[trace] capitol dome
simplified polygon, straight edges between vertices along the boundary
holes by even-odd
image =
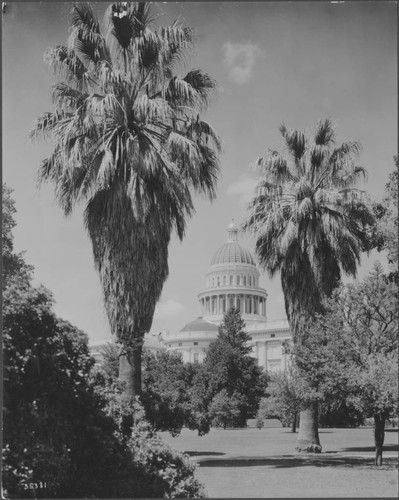
[[[259,365],[268,370],[278,371],[287,367],[287,355],[282,352],[282,343],[291,338],[287,321],[268,324],[266,312],[267,307],[267,292],[259,283],[260,273],[251,252],[238,242],[238,227],[232,222],[227,228],[227,241],[219,247],[215,253],[205,274],[205,284],[198,294],[199,306],[199,317],[188,323],[178,332],[166,332],[163,337],[166,350],[181,353],[184,362],[199,363],[203,362],[210,344],[218,337],[218,327],[222,322],[225,314],[233,307],[239,310],[246,326],[246,330],[251,337],[250,345],[252,349],[251,354],[258,359]]]
[[[222,264],[248,264],[252,266],[256,266],[255,261],[251,253],[237,241],[238,229],[233,221],[228,227],[228,241],[221,246],[214,255],[210,264],[212,266]]]

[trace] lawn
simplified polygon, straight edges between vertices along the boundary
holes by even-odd
[[[278,428],[248,429],[212,429],[208,435],[200,437],[195,432],[184,429],[179,437],[173,438],[167,433],[161,433],[165,440],[175,449],[186,452],[198,465],[196,476],[205,487],[209,497],[215,498],[232,497],[236,498],[327,497],[396,497],[398,492],[398,429],[387,429],[384,448],[384,466],[379,469],[373,466],[373,429],[320,429],[320,438],[324,453],[317,455],[300,455],[295,453],[296,434],[292,434],[288,429]]]

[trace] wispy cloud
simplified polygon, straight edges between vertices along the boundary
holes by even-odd
[[[248,173],[244,173],[239,176],[237,180],[227,186],[226,193],[230,196],[234,196],[238,198],[238,202],[242,205],[245,205],[249,203],[253,197],[258,180],[255,176]]]
[[[229,41],[222,46],[222,50],[224,55],[224,59],[223,61],[228,70],[228,76],[231,81],[239,85],[242,85],[248,83],[252,75],[257,58],[262,55],[262,51],[259,46],[251,42],[251,41],[239,43],[233,43]]]
[[[182,304],[176,301],[172,300],[168,300],[164,302],[159,302],[156,307],[154,316],[154,320],[161,320],[173,318],[178,317],[185,310]]]

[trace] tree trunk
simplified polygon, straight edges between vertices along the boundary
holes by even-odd
[[[318,430],[318,407],[317,403],[310,404],[306,410],[300,412],[300,423],[296,451],[308,453],[320,453],[322,449],[319,439]]]
[[[125,396],[132,399],[136,396],[140,396],[142,392],[141,370],[142,352],[142,346],[136,346],[129,355],[121,355],[119,359],[119,380],[126,382]]]
[[[375,450],[375,466],[381,466],[382,464],[383,446],[384,442],[385,428],[385,414],[375,414],[374,417],[375,429],[374,427]]]
[[[292,433],[296,433],[297,421],[297,412],[294,412],[293,417],[292,423],[291,430]]]

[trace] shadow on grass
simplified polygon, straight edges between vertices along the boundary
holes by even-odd
[[[396,428],[391,428],[389,429],[385,429],[385,432],[389,432],[398,433],[398,429]]]
[[[383,467],[377,468],[374,464],[372,458],[356,457],[323,457],[319,455],[303,456],[282,455],[282,456],[263,458],[238,458],[209,460],[207,459],[201,460],[197,463],[201,468],[206,467],[230,467],[234,468],[243,467],[257,467],[262,466],[266,467],[283,468],[306,467],[310,466],[315,467],[343,467],[350,468],[397,469],[397,458],[385,458]]]
[[[222,456],[226,454],[221,452],[205,451],[184,451],[183,453],[187,454],[194,457],[197,456]]]
[[[364,447],[356,447],[342,448],[343,453],[344,452],[374,452],[376,447],[372,446],[366,446]],[[383,450],[384,451],[398,451],[398,445],[396,444],[391,444],[389,445],[384,445]]]

